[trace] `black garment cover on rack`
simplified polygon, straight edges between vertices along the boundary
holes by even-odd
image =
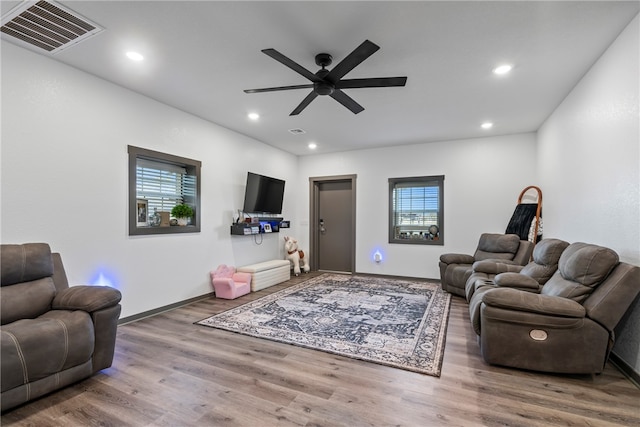
[[[521,240],[528,240],[529,231],[533,220],[536,216],[538,204],[519,204],[518,203],[506,229],[505,234],[518,234]]]

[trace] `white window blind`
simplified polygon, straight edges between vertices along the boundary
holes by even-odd
[[[185,167],[168,163],[146,159],[138,158],[136,162],[136,190],[137,198],[142,199],[146,199],[148,203],[148,211],[149,215],[153,215],[155,211],[160,212],[170,212],[175,205],[185,203],[189,200],[193,200],[196,195],[196,176],[187,174]]]
[[[394,221],[396,225],[420,225],[427,226],[434,225],[439,226],[438,213],[440,209],[439,182],[408,182],[396,184],[393,193],[393,203]]]

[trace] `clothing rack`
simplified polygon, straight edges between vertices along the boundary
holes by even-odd
[[[529,240],[535,245],[542,237],[542,226],[541,222],[542,202],[542,192],[540,188],[536,186],[528,186],[522,190],[518,198],[517,205],[505,232],[505,234],[518,234],[522,240]],[[523,203],[526,193],[533,189],[535,193],[535,203]]]

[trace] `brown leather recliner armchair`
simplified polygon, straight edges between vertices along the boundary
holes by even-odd
[[[561,255],[556,273],[546,282],[539,293],[508,288],[508,283],[504,282],[502,287],[483,292],[480,310],[480,344],[482,356],[487,363],[545,372],[575,374],[596,374],[602,371],[615,341],[614,329],[640,292],[640,267],[621,262],[613,250],[595,245],[583,243],[572,243]]]
[[[105,286],[69,286],[60,255],[51,253],[49,245],[42,243],[30,243],[21,245],[1,245],[0,319],[1,409],[4,411],[88,377],[101,370],[111,366],[114,354],[117,324],[121,309],[121,294],[118,290]]]
[[[466,283],[473,271],[472,265],[479,260],[496,259],[504,263],[524,266],[529,262],[533,249],[533,243],[525,240],[521,240],[517,234],[498,234],[484,233],[480,237],[477,249],[473,255],[451,253],[441,255],[439,264],[442,290],[464,297]]]

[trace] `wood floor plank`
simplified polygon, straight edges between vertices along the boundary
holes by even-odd
[[[610,363],[602,374],[594,377],[575,375],[552,375],[488,365],[481,358],[476,336],[469,321],[468,307],[462,298],[452,297],[441,376],[438,378],[295,346],[255,338],[193,324],[201,319],[285,288],[315,275],[310,274],[294,278],[290,281],[231,301],[208,298],[119,327],[113,366],[86,380],[2,414],[0,422],[3,426],[258,426],[421,426],[631,426],[640,425],[640,391]]]

